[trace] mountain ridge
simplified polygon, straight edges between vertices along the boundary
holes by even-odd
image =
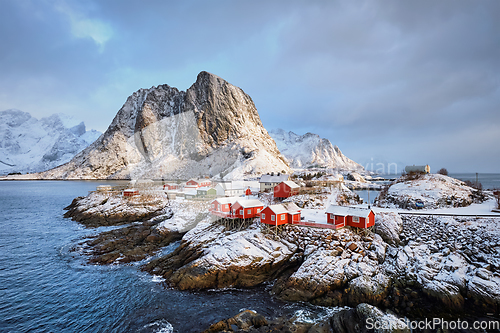
[[[359,171],[365,169],[361,165],[346,157],[337,146],[332,144],[328,139],[322,138],[319,135],[309,132],[303,135],[299,135],[291,131],[287,132],[282,129],[269,130],[269,133],[277,145],[279,150],[285,157],[292,168],[300,169],[301,168],[320,167],[344,170],[355,170]]]
[[[192,86],[185,91],[181,91],[166,84],[146,89],[140,89],[128,97],[126,101],[102,136],[64,165],[40,174],[40,178],[55,179],[121,179],[154,178],[185,178],[206,176],[230,179],[256,175],[272,171],[281,172],[290,172],[288,164],[263,126],[252,99],[240,89],[217,76],[207,72],[201,72]]]
[[[67,162],[76,154],[97,139],[102,134],[95,130],[87,130],[84,122],[67,115],[59,113],[38,119],[25,112],[15,109],[9,109],[0,112],[0,174],[13,173],[41,172]]]

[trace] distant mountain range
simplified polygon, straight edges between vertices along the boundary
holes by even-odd
[[[55,114],[39,120],[33,117],[29,113],[14,109],[0,111],[0,174],[36,172],[47,170],[65,163],[97,139],[102,134],[95,130],[86,131],[85,123],[63,114]]]
[[[292,173],[292,169],[319,167],[341,170],[363,170],[362,166],[348,158],[328,140],[311,133],[300,136],[280,129],[268,133],[263,126],[253,101],[243,90],[208,72],[201,72],[192,86],[184,92],[165,84],[147,89],[141,89],[132,94],[121,108],[103,135],[95,130],[86,131],[84,123],[59,113],[39,120],[17,109],[0,112],[0,172],[5,174],[15,172],[41,172],[31,176],[36,179],[138,179],[142,178],[167,179],[206,177],[229,179],[242,179],[272,172]]]
[[[363,170],[363,166],[346,157],[336,145],[334,146],[328,139],[320,138],[318,134],[308,133],[302,135],[298,135],[293,132],[288,132],[281,129],[270,130],[269,133],[276,143],[277,147],[284,156],[291,167],[297,169],[302,169],[314,167],[319,167],[336,169],[341,170]]]

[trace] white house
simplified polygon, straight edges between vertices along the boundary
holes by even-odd
[[[241,196],[245,194],[245,190],[244,188],[234,187],[233,186],[232,182],[224,182],[216,185],[215,187],[217,195],[217,196],[222,197],[237,197]]]
[[[279,173],[275,176],[273,172],[271,175],[265,174],[267,175],[262,175],[260,179],[259,180],[260,187],[260,191],[263,192],[267,190],[273,190],[275,186],[281,183],[281,182],[288,181],[289,179],[289,175],[285,174],[281,174]]]

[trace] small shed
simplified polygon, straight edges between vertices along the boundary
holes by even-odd
[[[405,168],[405,172],[408,173],[416,172],[417,173],[430,173],[430,166],[428,165],[424,165],[416,166],[418,165],[413,165],[411,166],[406,166]]]
[[[334,205],[330,205],[326,211],[327,217],[327,223],[334,225],[336,229],[346,226],[350,226],[360,228],[368,228],[374,225],[375,219],[375,214],[372,210],[367,208],[353,207],[349,207]]]
[[[261,212],[264,206],[263,203],[256,199],[240,199],[232,206],[235,217],[244,219],[249,218],[254,218],[258,216]]]
[[[287,198],[294,195],[298,195],[299,193],[300,186],[295,183],[292,181],[284,181],[274,187],[274,197],[277,198]]]
[[[96,189],[99,192],[105,192],[110,191],[112,190],[112,186],[110,185],[98,185]]]
[[[252,192],[249,186],[245,191],[245,195],[248,196],[252,195]]]
[[[267,224],[274,225],[276,226],[291,223],[295,221],[300,221],[300,208],[293,203],[285,203],[283,204],[271,205],[263,209],[261,215],[261,222]]]
[[[202,187],[197,189],[197,196],[203,198],[215,198],[217,195],[217,193],[215,189],[210,187]]]
[[[190,190],[186,192],[185,193],[184,197],[186,198],[184,199],[192,199],[197,197],[198,193],[197,189],[193,189],[191,190]]]
[[[131,197],[137,195],[139,195],[139,190],[135,189],[125,189],[123,192],[123,196],[126,197]]]

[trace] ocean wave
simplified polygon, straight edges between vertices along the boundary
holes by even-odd
[[[146,325],[143,327],[147,329],[152,329],[152,332],[157,333],[173,333],[173,327],[167,320],[163,319],[162,319]]]

